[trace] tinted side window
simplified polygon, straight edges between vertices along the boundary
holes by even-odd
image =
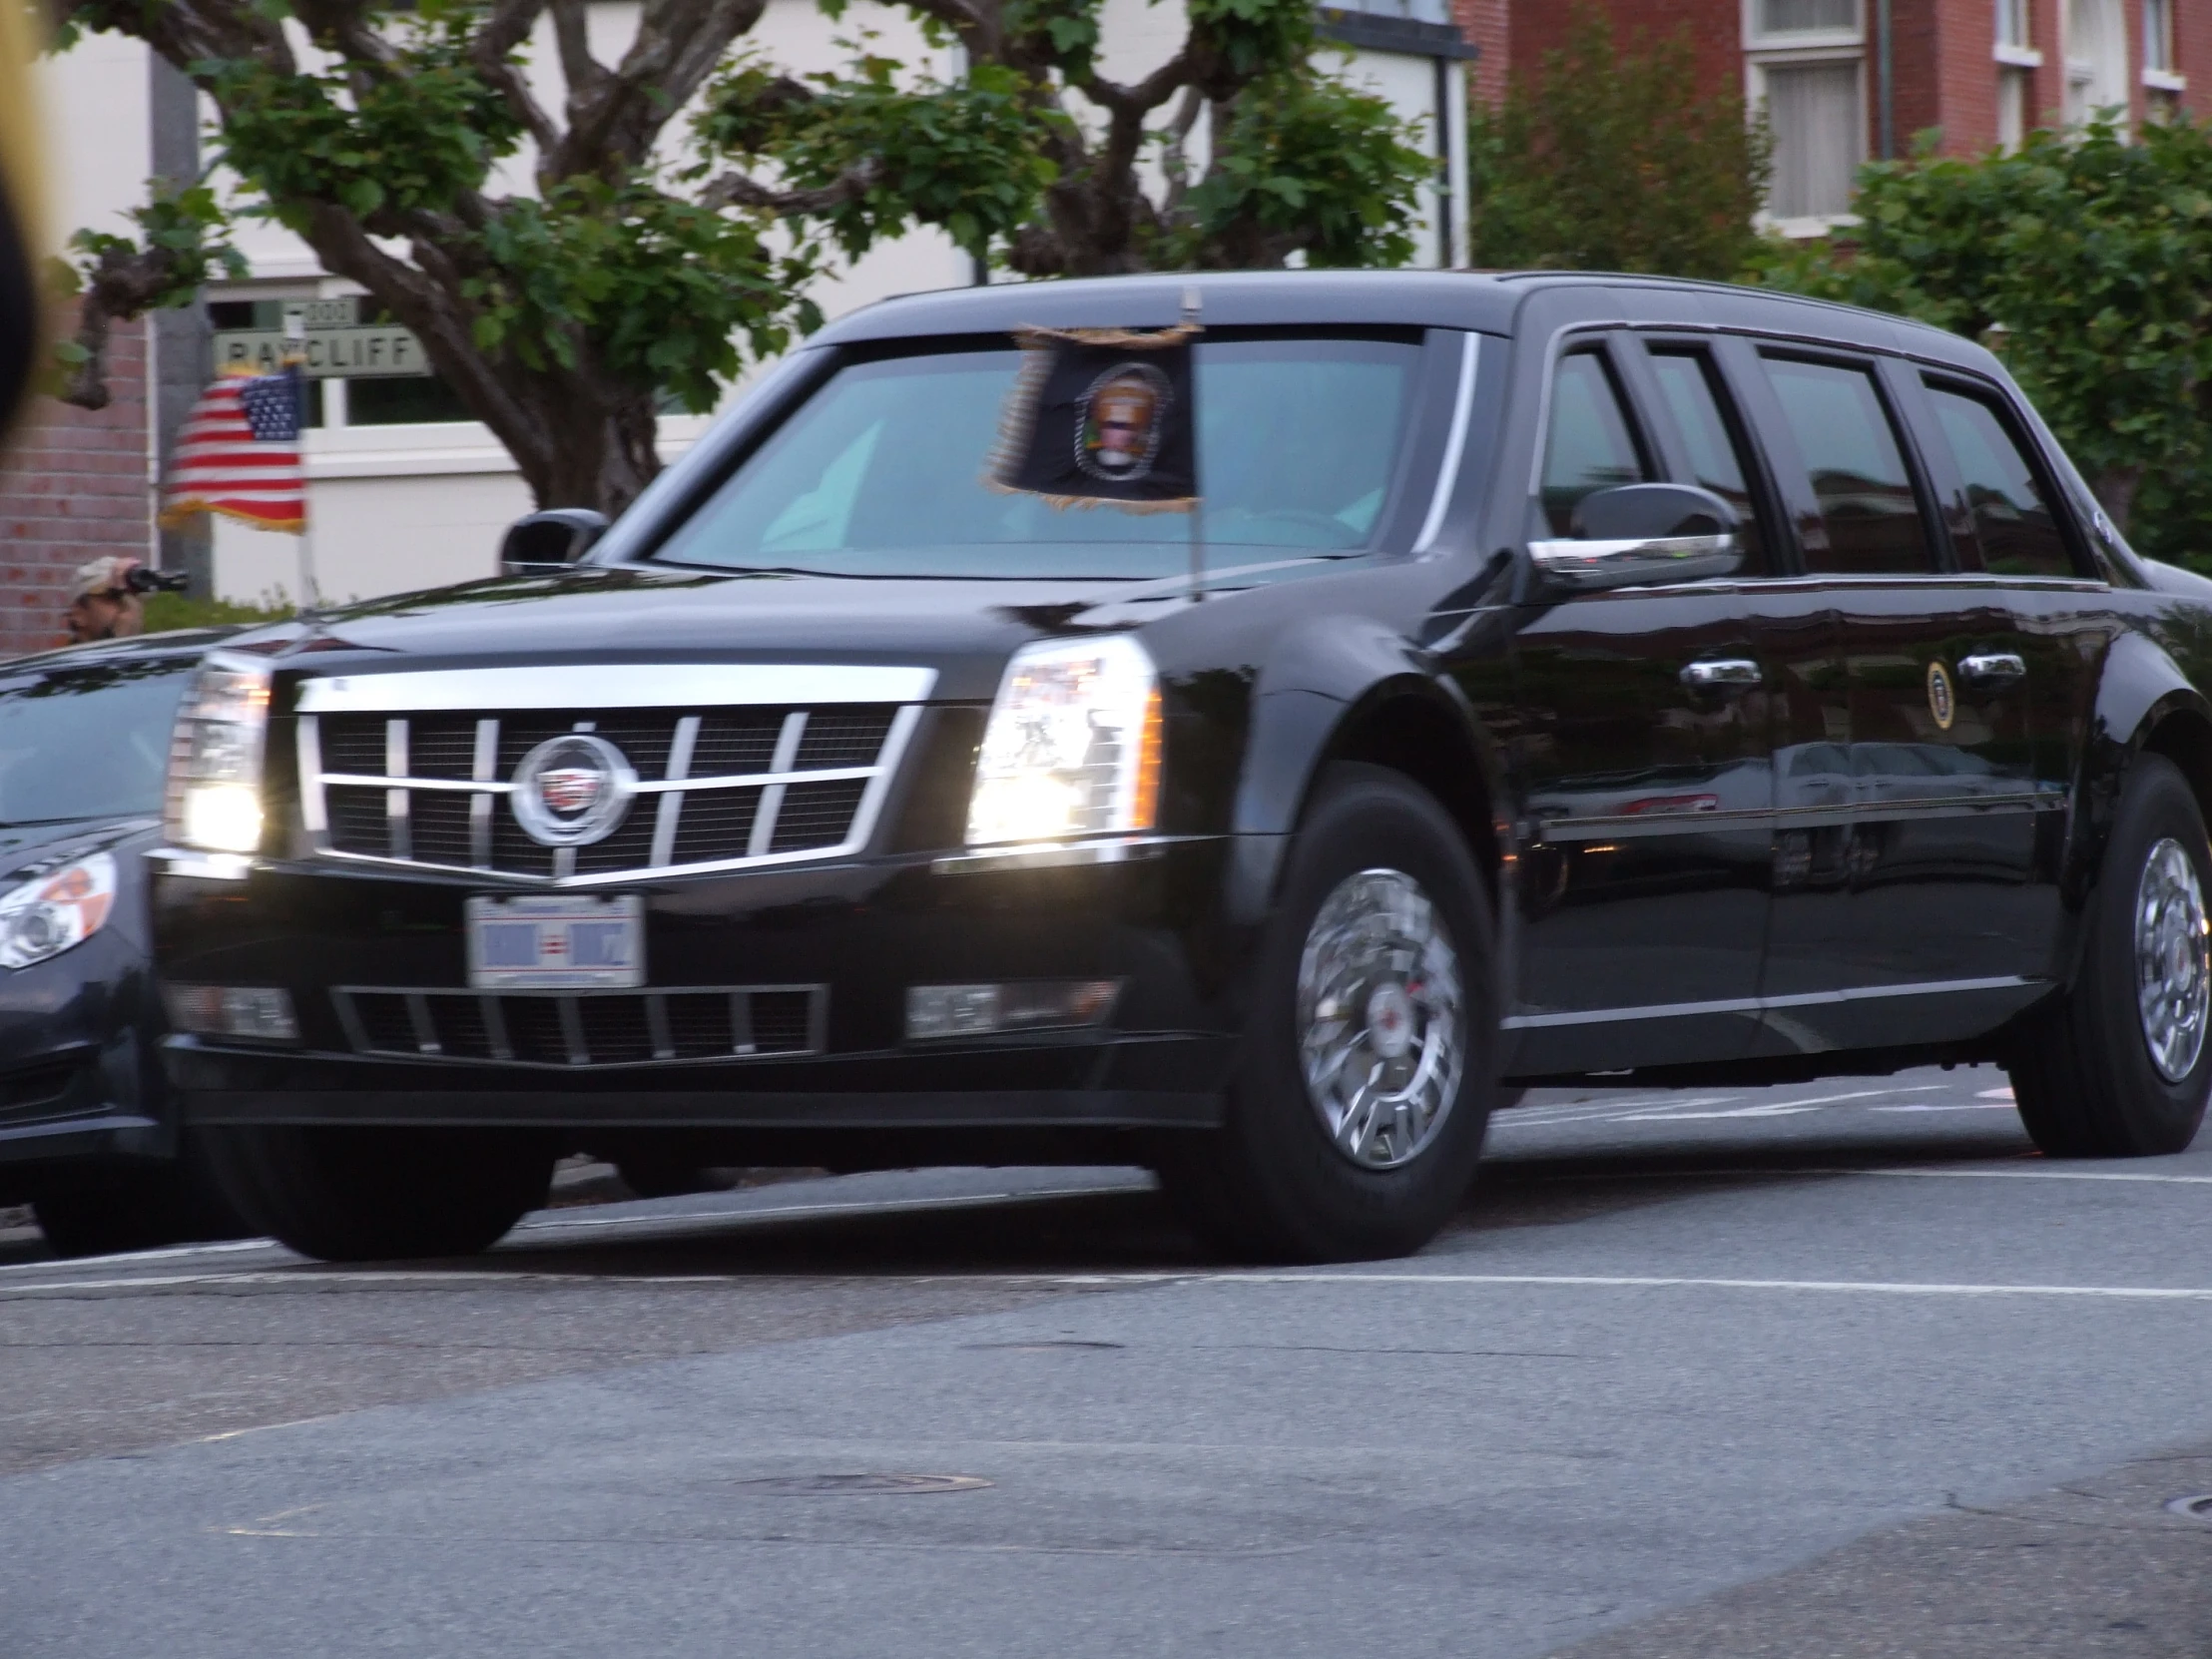
[[[1764,568],[1765,552],[1735,419],[1724,411],[1723,392],[1709,357],[1700,350],[1656,349],[1651,356],[1652,366],[1663,395],[1690,452],[1698,484],[1729,502],[1739,513],[1748,567]]]
[[[1566,536],[1574,507],[1585,496],[1600,489],[1647,480],[1648,471],[1622,399],[1602,356],[1583,350],[1561,359],[1553,383],[1541,492],[1543,508],[1553,535]]]
[[[1815,574],[1925,574],[1935,571],[1936,560],[1899,438],[1868,369],[1770,356],[1764,366],[1808,472],[1827,546],[1816,546],[1819,536],[1807,536],[1806,567]]]
[[[2070,577],[2077,572],[2045,490],[2009,422],[1988,400],[1953,388],[1930,384],[1928,393],[1963,483],[1985,569],[1995,574]]]

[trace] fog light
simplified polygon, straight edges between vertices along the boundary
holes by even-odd
[[[166,994],[174,1027],[190,1033],[254,1041],[295,1043],[300,1040],[290,996],[283,988],[193,985],[172,985]]]
[[[1022,981],[994,984],[909,986],[906,1002],[906,1035],[909,1041],[1059,1027],[1077,1027],[1102,1023],[1111,1011],[1122,983],[1118,980]]]

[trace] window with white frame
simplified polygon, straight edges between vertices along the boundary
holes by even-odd
[[[2067,0],[2064,7],[2065,115],[2068,126],[2083,126],[2100,110],[2129,104],[2128,44],[2126,22],[2120,0]]]
[[[2023,49],[2032,47],[2030,32],[2030,9],[2028,0],[1996,0],[1996,45],[2000,48]]]
[[[1774,148],[1768,213],[1777,223],[1814,228],[1849,214],[1856,172],[1868,154],[1863,0],[1746,0],[1745,32],[1751,101],[1765,113]]]
[[[2171,75],[2175,69],[2173,45],[2173,0],[2143,0],[2144,69],[2151,75]]]

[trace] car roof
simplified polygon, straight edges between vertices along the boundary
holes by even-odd
[[[1688,315],[1642,316],[1639,295],[1673,294],[1670,314],[1690,303],[1706,325],[1750,328],[1907,353],[1988,372],[1995,361],[1975,343],[1935,327],[1890,314],[1752,286],[1613,273],[1410,271],[1282,271],[1164,274],[997,283],[896,296],[849,313],[814,336],[818,344],[836,345],[938,335],[1002,333],[1025,325],[1163,327],[1179,321],[1186,293],[1196,293],[1202,321],[1216,326],[1381,325],[1452,327],[1512,336],[1527,301],[1536,293],[1576,288],[1610,290],[1612,310],[1627,321],[1688,322]]]
[[[66,670],[122,661],[134,662],[174,658],[196,658],[225,640],[245,631],[242,625],[168,631],[76,645],[0,662],[0,673],[13,673],[25,670]]]

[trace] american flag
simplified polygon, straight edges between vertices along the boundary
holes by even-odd
[[[169,526],[198,511],[225,514],[264,529],[296,532],[305,528],[304,482],[301,458],[301,373],[295,365],[272,374],[254,376],[231,374],[219,379],[202,394],[182,431],[161,520]]]

